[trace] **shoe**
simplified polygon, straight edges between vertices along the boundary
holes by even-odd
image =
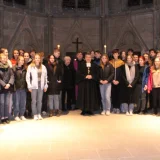
[[[85,115],[86,113],[87,112],[83,111],[82,110],[81,115]]]
[[[129,116],[130,115],[129,112],[126,112],[126,115]]]
[[[120,109],[116,109],[116,113],[119,114],[120,114]]]
[[[91,111],[88,111],[87,114],[89,115],[93,115],[95,114]]]
[[[107,111],[106,114],[108,117],[110,115],[110,111]]]
[[[42,113],[43,116],[46,116],[47,114],[44,110]]]
[[[34,115],[34,120],[38,120],[38,116],[36,115]]]
[[[10,122],[10,121],[7,117],[7,119],[5,119],[5,121],[8,125]]]
[[[106,113],[107,112],[103,111],[102,110],[101,115],[105,115]]]
[[[53,110],[50,110],[49,117],[52,117],[53,115]]]
[[[15,121],[19,122],[20,121],[22,120],[18,117],[15,117]]]
[[[112,113],[116,114],[117,113],[117,109],[115,108],[113,108]]]
[[[3,124],[7,124],[6,123],[5,119],[1,119],[1,123]]]
[[[61,110],[58,110],[57,113],[56,117],[57,115],[57,117],[61,116]]]
[[[24,121],[28,120],[23,116],[22,116],[19,118],[23,121]]]
[[[143,115],[144,113],[142,110],[139,114],[139,115]]]
[[[38,118],[40,120],[44,119],[43,118],[39,113]]]
[[[131,110],[130,112],[130,116],[133,116],[133,112]]]

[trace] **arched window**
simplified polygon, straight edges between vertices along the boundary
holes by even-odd
[[[128,5],[129,7],[138,6],[144,5],[153,4],[153,0],[128,0]]]
[[[20,5],[25,6],[26,4],[26,0],[4,0],[4,4],[7,5],[13,6],[16,5]]]
[[[91,6],[90,4],[90,0],[63,0],[62,4],[62,8],[67,9],[84,9],[84,10],[92,8],[89,6]]]

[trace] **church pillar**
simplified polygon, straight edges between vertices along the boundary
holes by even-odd
[[[159,44],[158,44],[160,41],[160,36],[159,27],[156,26],[159,26],[160,22],[160,13],[158,8],[157,10],[157,4],[155,0],[154,3],[153,6],[154,4],[153,17],[153,48],[157,49],[160,49],[160,48],[158,48]]]
[[[3,0],[0,0],[0,25],[1,23],[0,28],[0,46],[4,47],[6,47],[2,45],[4,45],[4,37],[3,39],[4,33],[2,32],[4,32],[3,28],[4,30],[4,9]]]
[[[52,41],[53,43],[52,37],[53,39],[52,28],[52,20],[53,18],[50,14],[48,17],[48,47],[49,53],[50,55],[53,51],[53,50],[52,46],[53,44]]]
[[[102,53],[104,53],[104,45],[107,45],[107,38],[108,34],[107,29],[107,21],[108,23],[107,18],[107,11],[106,7],[108,6],[108,1],[105,0],[101,0],[101,11],[100,15],[101,15],[100,23],[101,27],[100,26],[101,29],[100,34],[101,32],[100,37],[101,35],[100,42],[100,48]]]

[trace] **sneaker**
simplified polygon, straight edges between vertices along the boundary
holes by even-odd
[[[103,111],[102,110],[101,115],[105,115],[106,113],[107,112]]]
[[[44,110],[42,113],[43,116],[46,116],[47,114]]]
[[[39,113],[38,118],[40,120],[42,120],[43,119],[41,115]]]
[[[120,114],[120,109],[116,109],[116,113],[119,114]]]
[[[37,115],[34,115],[34,120],[38,120],[38,119]]]
[[[19,122],[20,121],[22,120],[18,117],[15,117],[15,121]]]
[[[23,116],[21,116],[20,119],[24,121],[26,121],[26,118]]]
[[[129,112],[126,112],[126,115],[129,116],[130,115]]]
[[[131,110],[130,112],[130,116],[133,116],[133,112]]]
[[[113,108],[112,113],[115,113],[113,114],[117,113],[117,109],[115,108]]]
[[[110,111],[107,111],[106,114],[108,117],[110,115]]]
[[[8,125],[10,122],[10,121],[7,117],[7,119],[5,119],[5,121]]]

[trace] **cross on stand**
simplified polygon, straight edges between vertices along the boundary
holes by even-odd
[[[71,43],[76,44],[76,54],[78,52],[79,48],[79,44],[84,44],[81,42],[79,42],[79,38],[76,38],[76,41]]]

